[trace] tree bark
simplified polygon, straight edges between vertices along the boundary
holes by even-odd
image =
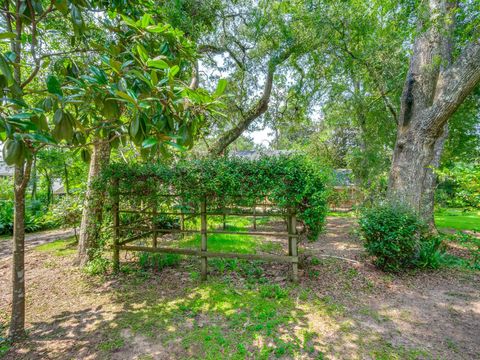
[[[103,214],[104,193],[96,189],[93,185],[95,180],[102,170],[108,165],[110,158],[110,145],[108,140],[97,139],[94,144],[92,156],[90,161],[87,188],[82,216],[78,246],[78,250],[76,262],[78,265],[83,266],[94,257],[95,253],[99,245],[98,240]]]
[[[277,67],[284,62],[296,51],[297,47],[293,46],[272,57],[268,63],[266,78],[262,95],[251,108],[244,112],[240,110],[240,119],[232,128],[221,135],[210,149],[210,153],[214,155],[221,155],[231,143],[235,141],[253,122],[267,111],[273,86],[273,80]],[[242,107],[236,106],[240,109]]]
[[[447,121],[480,81],[480,39],[475,39],[465,47],[455,62],[451,62],[452,54],[451,36],[453,29],[452,22],[453,10],[453,4],[447,0],[431,0],[428,4],[428,22],[421,14],[419,22],[419,35],[415,41],[409,69],[401,100],[401,108],[389,182],[389,197],[407,204],[427,221],[433,222],[433,209],[434,175],[432,169],[438,165],[447,133],[446,128]],[[427,29],[422,28],[424,21],[433,24]]]
[[[448,123],[444,127],[442,135],[438,138],[434,145],[433,152],[433,157],[432,161],[430,165],[427,169],[427,172],[423,186],[424,192],[422,208],[422,213],[421,215],[429,225],[431,231],[436,231],[434,217],[434,204],[436,187],[437,181],[437,177],[435,173],[435,169],[439,167],[442,154],[445,142],[448,136]]]
[[[13,246],[12,267],[12,304],[11,319],[9,335],[13,341],[17,340],[25,335],[24,327],[25,321],[25,269],[24,265],[25,219],[25,197],[27,185],[30,178],[32,160],[27,160],[24,164],[15,166],[14,179],[14,202],[15,200],[14,213]]]

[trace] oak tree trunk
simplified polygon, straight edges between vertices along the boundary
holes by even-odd
[[[433,213],[435,182],[434,168],[438,167],[447,133],[447,121],[480,81],[480,39],[474,39],[464,47],[454,62],[452,58],[452,35],[454,24],[453,17],[456,4],[448,0],[431,0],[426,5],[425,13],[419,15],[419,34],[415,41],[401,101],[401,108],[389,182],[389,198],[406,203],[433,226]],[[424,24],[430,24],[428,28],[424,29]]]
[[[90,161],[87,188],[82,215],[78,247],[78,251],[76,263],[82,266],[92,259],[99,245],[98,241],[101,228],[103,213],[104,193],[98,190],[93,186],[95,180],[102,170],[108,165],[110,158],[110,145],[108,140],[102,140],[98,139],[94,144],[92,156]]]

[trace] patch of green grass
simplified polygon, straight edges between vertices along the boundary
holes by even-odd
[[[459,245],[467,251],[467,256],[461,257],[447,253],[442,257],[443,265],[448,266],[461,268],[468,269],[480,270],[480,239],[475,236],[465,233],[459,231],[454,234],[445,234],[442,239],[446,242],[450,242]]]
[[[269,242],[258,236],[248,235],[222,234],[209,234],[208,239],[208,250],[218,252],[256,253],[256,251],[271,252],[281,251],[282,247],[280,243]],[[251,218],[243,217],[232,217],[227,217],[227,223],[226,230],[231,231],[247,231],[251,228],[252,224]],[[196,234],[191,236],[186,236],[179,242],[179,246],[183,248],[196,248],[200,247],[201,241],[201,234]],[[208,229],[222,229],[222,216],[212,216],[209,220]],[[268,223],[269,218],[258,218],[257,225]],[[193,228],[192,223],[186,228]]]
[[[138,256],[138,263],[142,269],[153,269],[158,271],[163,269],[163,268],[176,266],[180,262],[181,256],[177,254],[163,254],[157,253],[141,252]]]
[[[333,217],[352,218],[356,217],[357,215],[358,214],[354,211],[347,211],[349,212],[343,211],[328,211],[327,214],[327,216]]]
[[[413,348],[407,348],[403,346],[396,346],[386,341],[380,341],[370,353],[373,358],[377,360],[414,360],[418,359],[429,358],[428,354],[425,350]]]
[[[262,241],[261,239],[250,235],[214,234],[210,234],[208,237],[208,250],[210,251],[221,252],[254,253],[256,249],[258,249],[259,245]],[[186,237],[179,241],[179,246],[185,248],[199,248],[201,243],[201,234],[194,234],[196,235]]]
[[[127,328],[134,333],[160,340],[164,345],[179,341],[183,348],[196,348],[195,358],[208,359],[230,358],[237,359],[251,358],[266,359],[277,357],[295,358],[304,353],[310,353],[314,351],[312,340],[316,335],[294,332],[294,325],[301,324],[306,315],[291,292],[291,288],[270,284],[257,284],[253,286],[240,286],[225,282],[214,280],[186,290],[184,294],[180,294],[176,297],[154,302],[145,301],[145,292],[140,298],[148,305],[133,308],[123,313],[118,321],[118,329]],[[335,312],[338,307],[321,299],[315,307],[325,314]]]
[[[435,213],[435,222],[438,228],[448,228],[460,230],[467,230],[480,231],[480,211],[465,211],[462,209],[456,209],[451,208],[447,209],[438,209]]]
[[[36,251],[45,252],[51,252],[57,256],[66,256],[75,253],[77,250],[76,245],[76,241],[74,237],[70,237],[72,238],[58,240],[40,245],[34,248]]]
[[[119,349],[124,346],[124,340],[120,338],[116,338],[114,339],[109,340],[99,343],[97,346],[98,349],[102,351],[113,351]]]

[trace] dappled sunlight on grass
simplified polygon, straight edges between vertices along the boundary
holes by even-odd
[[[211,251],[235,252],[242,253],[254,253],[262,241],[259,239],[249,235],[241,235],[219,234],[208,235],[208,250]],[[199,248],[201,243],[201,234],[195,234],[195,235],[186,237],[178,243],[180,247],[189,248]]]
[[[58,256],[64,256],[75,253],[77,251],[76,244],[76,240],[73,236],[72,238],[64,239],[46,243],[35,247],[35,251],[52,252]]]
[[[471,230],[480,231],[480,211],[465,211],[462,209],[440,209],[435,212],[435,222],[438,228],[450,228],[460,230]]]

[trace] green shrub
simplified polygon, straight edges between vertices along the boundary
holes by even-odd
[[[215,209],[233,207],[251,207],[255,204],[263,203],[266,197],[284,212],[291,210],[296,211],[299,220],[304,224],[307,237],[311,240],[316,240],[324,225],[327,210],[328,184],[327,171],[303,156],[292,155],[273,157],[263,156],[256,160],[250,160],[238,158],[205,158],[197,160],[182,160],[172,166],[161,164],[111,164],[102,174],[96,185],[109,192],[110,196],[115,196],[116,191],[133,194],[128,200],[132,207],[139,206],[145,196],[158,192],[163,194],[174,192],[181,195],[181,201],[187,210],[199,209],[199,203],[207,197],[208,208]],[[110,186],[115,179],[119,181],[119,188]],[[148,201],[155,201],[154,194]],[[167,207],[163,199],[161,204]]]
[[[161,254],[157,253],[141,252],[138,257],[138,263],[142,269],[147,269],[162,270],[163,268],[176,266],[180,261],[180,255],[176,254]]]
[[[361,235],[364,241],[364,245],[368,254],[375,257],[374,261],[376,266],[385,271],[396,272],[400,270],[417,266],[417,262],[419,259],[422,241],[424,241],[427,228],[417,215],[415,214],[406,207],[399,204],[393,204],[385,203],[362,211],[359,221]],[[424,249],[425,253],[429,252],[426,246]]]
[[[13,225],[14,203],[12,200],[0,200],[0,235],[9,235],[13,234]],[[46,227],[42,220],[42,212],[36,208],[38,204],[34,204],[31,208],[30,204],[27,204],[26,208],[25,217],[25,232],[32,232],[37,231],[50,227]]]
[[[87,263],[83,269],[85,273],[92,276],[105,274],[111,267],[111,261],[108,259],[104,258],[100,256],[97,256]]]

